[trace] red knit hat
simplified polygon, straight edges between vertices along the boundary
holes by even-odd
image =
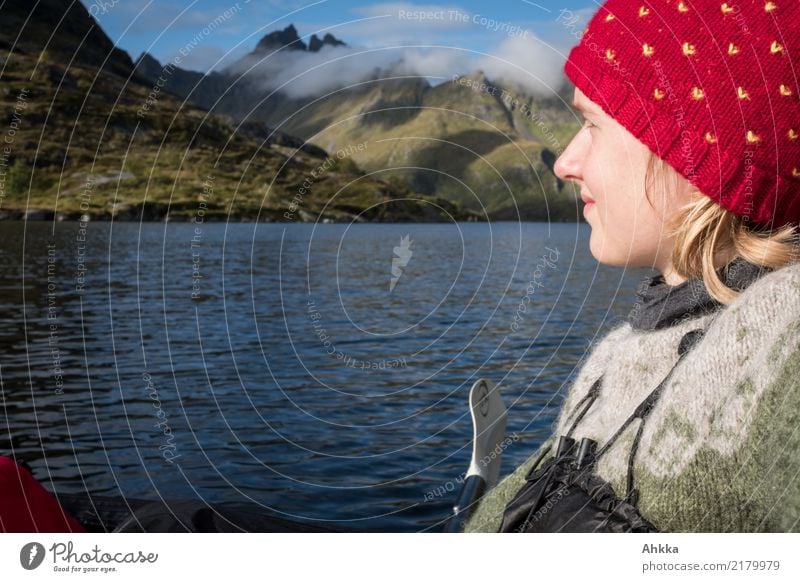
[[[800,221],[800,0],[733,0],[726,2],[707,0],[609,0],[595,13],[577,46],[570,52],[564,72],[583,93],[709,197],[732,212],[757,225],[775,228]]]

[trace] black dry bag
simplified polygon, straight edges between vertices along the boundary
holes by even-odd
[[[639,514],[638,510],[626,500],[618,498],[610,484],[594,474],[594,441],[585,437],[577,448],[574,439],[562,435],[559,441],[558,452],[539,468],[535,466],[527,475],[525,484],[515,497],[506,507],[500,532],[511,533],[578,532],[657,532],[656,528]]]

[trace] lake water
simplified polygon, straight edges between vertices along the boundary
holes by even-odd
[[[343,527],[374,531],[437,531],[449,513],[471,453],[471,423],[466,401],[470,385],[481,376],[500,384],[509,413],[508,432],[520,438],[503,452],[503,475],[529,456],[548,435],[570,382],[591,346],[632,310],[636,283],[653,271],[603,267],[588,252],[590,229],[587,224],[338,224],[46,223],[0,223],[1,381],[0,453],[27,460],[49,489],[148,499],[203,499],[211,501],[256,502],[286,518],[334,521]]]

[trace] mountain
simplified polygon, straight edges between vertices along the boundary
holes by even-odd
[[[536,100],[517,88],[499,86],[479,71],[434,86],[419,77],[375,78],[356,87],[334,92],[322,98],[304,100],[276,99],[259,105],[249,114],[249,119],[262,119],[286,132],[313,142],[330,151],[355,143],[369,143],[368,147],[354,154],[354,159],[365,171],[395,177],[416,191],[445,198],[497,220],[581,221],[579,204],[574,194],[557,179],[552,169],[558,152],[565,147],[578,126],[563,104],[569,98],[564,94]]]
[[[323,46],[348,46],[344,42],[337,39],[329,33],[326,33],[321,40],[313,33],[310,39],[308,50],[312,52],[318,52]]]
[[[254,50],[219,72],[212,71],[207,74],[184,69],[172,63],[161,64],[150,53],[142,53],[137,59],[135,65],[137,72],[153,83],[160,81],[164,89],[207,109],[241,120],[255,104],[264,101],[265,93],[251,77],[241,76],[239,71],[249,69],[251,64],[270,58],[275,53],[305,54],[318,52],[325,47],[348,46],[344,42],[327,32],[321,39],[313,33],[307,45],[299,36],[296,28],[291,24],[284,29],[266,34],[257,44]],[[277,94],[262,104],[262,109],[275,107],[287,100],[282,95]],[[261,121],[274,120],[275,116],[261,117]]]
[[[566,81],[553,96],[534,98],[518,87],[502,85],[478,71],[433,86],[424,78],[405,73],[401,63],[387,70],[373,70],[364,82],[323,95],[293,98],[282,92],[269,92],[265,87],[265,73],[238,74],[277,51],[291,63],[291,55],[306,54],[321,41],[314,36],[306,46],[294,26],[265,35],[252,52],[220,73],[193,78],[191,93],[182,86],[177,73],[168,88],[187,99],[237,120],[257,121],[334,151],[355,143],[370,144],[352,155],[355,162],[366,171],[379,173],[424,194],[440,196],[497,220],[582,221],[579,203],[572,189],[567,189],[553,172],[555,160],[579,126],[566,105],[570,98]],[[330,37],[327,44],[341,47],[343,41]]]
[[[134,66],[136,73],[146,79],[151,86],[159,83],[163,90],[170,92],[203,108],[210,110],[214,108],[217,101],[230,86],[231,81],[228,76],[213,71],[208,74],[183,69],[169,64],[163,65],[148,53],[142,53],[135,61]]]
[[[46,50],[45,57],[51,60],[69,61],[93,68],[101,68],[105,71],[126,77],[133,71],[133,64],[128,54],[116,47],[83,5],[79,1],[57,0],[6,0],[0,4],[0,47],[17,50],[30,54],[38,54]]]
[[[318,52],[323,46],[347,46],[345,43],[337,39],[329,33],[325,34],[323,38],[319,39],[315,33],[310,37],[308,46],[299,36],[297,30],[291,23],[284,30],[269,33],[262,38],[257,45],[253,53],[258,54],[263,54],[270,53],[277,50],[296,50],[314,52]]]
[[[340,157],[258,122],[234,123],[229,118],[213,114],[143,79],[143,73],[155,63],[141,58],[136,65],[112,43],[86,10],[68,0],[40,2],[47,10],[32,9],[35,3],[10,2],[0,5],[0,117],[10,139],[0,151],[0,216],[76,219],[84,215],[97,218],[189,220],[200,216],[204,219],[378,221],[446,221],[451,211],[458,220],[474,220],[474,215],[445,200],[421,196],[392,181],[364,175],[349,153]],[[83,37],[92,38],[93,46],[81,44]]]

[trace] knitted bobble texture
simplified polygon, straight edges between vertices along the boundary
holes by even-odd
[[[581,91],[711,199],[754,224],[771,228],[800,223],[800,90],[793,56],[800,53],[800,3],[796,0],[740,0],[731,2],[674,0],[608,0],[594,16],[566,61],[565,74]]]

